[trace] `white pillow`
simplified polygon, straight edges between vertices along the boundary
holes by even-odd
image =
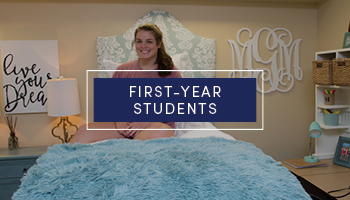
[[[218,137],[227,139],[232,140],[236,140],[230,135],[225,133],[218,130],[196,130],[194,131],[190,131],[180,136],[180,138],[197,138],[214,137]]]
[[[175,137],[179,137],[184,134],[190,131],[192,130],[175,130],[178,129],[201,129],[205,128],[205,122],[175,122],[175,129],[174,133]]]
[[[108,73],[108,78],[111,78],[113,76],[114,70],[115,70],[116,70],[118,66],[122,64],[123,63],[119,63],[109,60],[103,60],[103,64],[106,69],[107,70],[113,70],[113,71],[106,71],[107,75]]]
[[[171,56],[172,58],[172,60],[175,66],[180,70],[186,69],[186,65],[189,58],[189,56],[187,52],[182,52],[184,53],[176,54]]]

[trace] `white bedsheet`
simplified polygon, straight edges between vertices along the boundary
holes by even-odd
[[[182,138],[197,138],[212,137],[216,137],[228,139],[232,140],[236,140],[232,136],[221,131],[216,128],[215,126],[208,122],[203,123],[203,125],[204,125],[202,129],[188,131],[180,136],[177,137]],[[89,144],[95,144],[107,141],[109,139],[105,140],[104,140],[91,143]],[[212,129],[210,130],[202,130],[204,129]],[[214,129],[216,130],[213,130]]]
[[[205,122],[204,125],[203,129],[216,129],[214,130],[203,130],[201,129],[189,131],[178,137],[181,138],[196,138],[213,137],[218,137],[228,139],[235,140],[234,137],[219,130],[209,122]]]

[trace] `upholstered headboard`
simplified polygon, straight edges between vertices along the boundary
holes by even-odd
[[[132,42],[134,38],[134,32],[137,27],[145,23],[155,23],[160,28],[163,33],[163,41],[168,54],[171,55],[175,64],[179,69],[186,70],[214,70],[215,68],[216,51],[215,44],[215,39],[207,39],[194,34],[183,26],[180,22],[167,12],[158,10],[149,13],[144,16],[133,25],[132,27],[122,34],[109,37],[98,37],[97,42],[97,61],[99,70],[113,70],[120,64],[129,61],[134,60],[138,58],[137,54],[133,47]],[[215,74],[213,71],[187,71],[182,73],[183,78],[191,78],[195,77],[200,78],[214,78]],[[100,71],[98,75],[99,77],[104,78],[110,77],[110,73],[104,71]]]

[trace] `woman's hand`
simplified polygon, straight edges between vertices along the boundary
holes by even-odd
[[[152,122],[116,122],[116,128],[119,129],[144,129],[148,127],[151,123]],[[127,138],[131,137],[133,138],[141,130],[118,130],[118,132],[122,135]]]
[[[115,122],[115,127],[118,129],[127,129],[129,128],[128,123],[129,122]],[[127,137],[126,132],[128,130],[117,130],[122,136]]]
[[[128,125],[129,125],[129,129],[144,129],[148,127],[151,123],[152,122],[129,122]],[[127,130],[129,138],[130,137],[135,137],[138,132],[140,132],[140,130]]]

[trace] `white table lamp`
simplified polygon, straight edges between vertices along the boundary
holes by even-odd
[[[61,141],[66,143],[69,142],[72,137],[75,133],[69,137],[68,132],[68,124],[78,130],[78,127],[70,122],[69,123],[68,116],[79,114],[81,112],[80,107],[79,95],[78,91],[77,78],[65,78],[61,77],[58,79],[51,79],[47,81],[48,115],[52,117],[61,117],[59,123],[51,131],[53,136],[59,138]],[[64,138],[59,136],[54,133],[55,129],[58,128],[63,123],[63,132]]]

